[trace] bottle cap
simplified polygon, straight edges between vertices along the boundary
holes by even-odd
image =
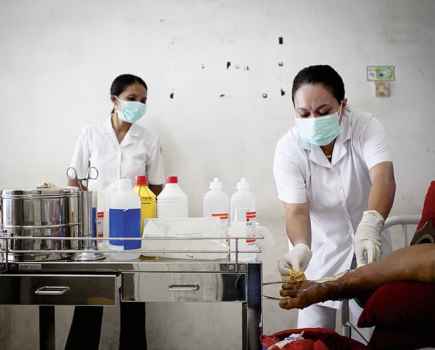
[[[238,182],[237,187],[238,190],[249,190],[250,188],[249,184],[246,179],[247,178],[240,178],[242,179]]]
[[[148,180],[147,176],[136,176],[136,185],[139,186],[147,186],[148,184]]]
[[[170,183],[174,184],[178,183],[178,177],[176,176],[169,176],[168,178],[167,176],[167,181],[168,185]]]
[[[212,190],[217,189],[217,190],[221,190],[222,188],[222,183],[217,177],[213,179],[210,184],[209,188]]]

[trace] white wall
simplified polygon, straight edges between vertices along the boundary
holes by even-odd
[[[386,127],[394,158],[399,190],[393,210],[394,214],[419,212],[428,181],[435,178],[435,144],[433,136],[433,96],[435,76],[435,2],[431,0],[327,0],[298,1],[282,0],[201,0],[59,1],[3,0],[0,9],[0,61],[1,111],[0,148],[2,152],[0,167],[0,188],[30,187],[45,179],[60,184],[65,182],[64,173],[80,130],[86,123],[99,123],[110,115],[109,86],[115,75],[128,72],[142,76],[149,85],[149,112],[144,123],[161,136],[168,174],[178,174],[191,200],[191,214],[199,215],[202,196],[212,176],[221,176],[229,193],[240,176],[246,176],[252,184],[258,199],[258,218],[272,229],[274,240],[269,243],[265,269],[265,279],[275,278],[275,258],[286,249],[282,229],[282,212],[274,191],[271,164],[275,143],[292,123],[292,110],[288,95],[280,97],[280,89],[290,90],[292,79],[299,69],[310,64],[326,63],[335,67],[344,78],[348,100],[356,109],[374,112]],[[373,83],[366,82],[366,66],[372,64],[392,64],[396,66],[397,81],[392,84],[392,97],[375,98]],[[271,304],[265,303],[265,332],[288,327],[291,316]],[[278,45],[278,36],[284,36],[284,45]],[[232,61],[232,67],[227,71],[225,61]],[[175,92],[175,99],[169,99],[170,92]],[[279,61],[284,61],[284,67],[277,66]]]

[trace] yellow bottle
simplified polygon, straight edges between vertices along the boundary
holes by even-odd
[[[143,233],[144,224],[144,220],[147,219],[155,218],[157,213],[156,212],[156,195],[149,189],[148,184],[148,180],[146,176],[136,176],[136,185],[134,190],[140,198],[141,206],[141,233]]]

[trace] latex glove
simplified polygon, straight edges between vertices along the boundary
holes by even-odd
[[[374,210],[368,210],[370,211],[365,211],[356,231],[354,239],[354,245],[356,258],[358,267],[374,262],[379,260],[381,255],[381,233],[384,223],[384,219],[381,214]]]
[[[282,275],[287,275],[290,268],[296,271],[305,271],[312,256],[312,253],[310,249],[306,244],[302,243],[298,243],[283,256],[278,262],[278,269]]]

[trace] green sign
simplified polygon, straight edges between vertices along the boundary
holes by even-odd
[[[394,81],[395,79],[395,66],[389,65],[379,65],[374,66],[367,66],[367,80],[370,81]]]

